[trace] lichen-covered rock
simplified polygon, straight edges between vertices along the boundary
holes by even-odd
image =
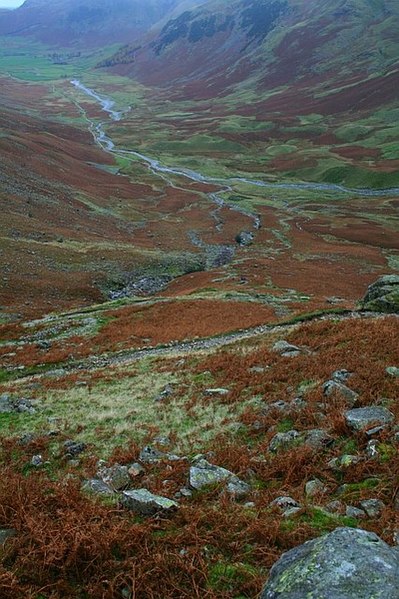
[[[323,392],[326,397],[330,397],[334,395],[340,396],[352,406],[355,405],[358,400],[359,395],[354,391],[344,384],[338,380],[330,379],[323,384]]]
[[[7,394],[0,395],[0,413],[22,413],[35,414],[36,410],[33,405],[31,400],[24,398],[16,398],[11,396]]]
[[[347,528],[338,528],[326,536],[309,541],[285,553],[273,567],[267,584],[260,599],[399,599],[399,555],[375,534],[364,530]]]
[[[386,426],[393,422],[395,416],[387,409],[380,406],[368,406],[370,407],[359,408],[348,410],[345,414],[345,419],[348,426],[357,431],[363,431],[375,427]]]
[[[145,469],[141,464],[137,463],[134,463],[128,466],[128,472],[130,477],[132,478],[136,478],[143,475],[145,473]]]
[[[157,449],[150,446],[145,446],[140,453],[139,458],[141,462],[148,464],[155,463],[160,461],[166,457],[165,453],[160,451]]]
[[[151,516],[159,514],[165,515],[173,512],[177,510],[179,506],[176,502],[166,497],[155,495],[150,492],[146,489],[141,489],[124,491],[122,494],[121,502],[124,507],[144,516]]]
[[[367,499],[360,502],[360,506],[366,513],[370,518],[376,518],[380,516],[382,512],[385,507],[385,505],[382,501],[377,498],[373,498],[371,499]]]
[[[103,466],[98,470],[97,475],[100,479],[115,490],[119,491],[128,487],[131,481],[128,466],[117,464],[112,465],[114,466],[108,467]]]
[[[351,372],[346,369],[341,369],[333,372],[331,379],[341,383],[346,383],[346,381],[354,374]]]
[[[304,443],[308,445],[314,449],[322,449],[331,445],[334,441],[333,437],[324,429],[312,429],[304,432]]]
[[[74,458],[75,457],[79,455],[83,452],[84,452],[86,448],[86,444],[81,442],[76,442],[72,440],[68,440],[64,442],[64,449],[66,457]]]
[[[308,481],[305,485],[305,495],[310,498],[317,496],[317,495],[326,493],[327,489],[327,488],[324,484],[320,479],[315,479]]]
[[[275,507],[279,509],[285,517],[291,516],[301,510],[300,504],[294,499],[288,496],[280,496],[274,500],[270,503],[270,507]]]
[[[293,446],[297,444],[301,441],[301,436],[299,432],[295,430],[291,430],[284,433],[277,433],[271,440],[269,445],[269,449],[271,452],[275,452],[288,449]]]
[[[366,512],[363,510],[349,504],[346,508],[345,515],[349,518],[360,519],[364,519],[366,516]]]
[[[277,353],[284,357],[293,357],[297,356],[301,354],[303,350],[299,347],[289,343],[284,340],[280,340],[273,345],[272,351]]]
[[[343,455],[332,459],[328,462],[328,467],[334,470],[339,470],[348,468],[360,462],[362,458],[360,456],[348,454]]]
[[[250,490],[249,485],[240,479],[232,472],[222,467],[211,464],[206,459],[200,459],[195,461],[194,465],[190,467],[189,478],[189,483],[190,487],[196,490],[200,490],[208,486],[222,483],[226,483],[226,491],[238,499],[246,495]]]
[[[236,242],[241,246],[248,246],[252,244],[254,238],[254,234],[251,232],[245,231],[241,231],[236,237]]]
[[[395,313],[399,313],[399,275],[385,275],[369,286],[366,294],[361,303],[361,308],[365,310],[369,310],[381,312]]]
[[[114,490],[107,484],[103,481],[98,479],[90,479],[85,481],[82,485],[82,490],[97,495],[114,495]]]

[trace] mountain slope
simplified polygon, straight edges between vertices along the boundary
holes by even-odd
[[[206,140],[209,150],[203,152],[202,168],[212,159],[219,164],[207,172],[245,172],[262,179],[287,178],[292,181],[317,181],[342,184],[348,187],[397,187],[399,183],[399,151],[396,113],[399,106],[399,4],[393,0],[308,0],[235,0],[230,3],[219,0],[209,0],[204,6],[183,13],[166,23],[161,30],[153,30],[141,44],[126,46],[103,64],[111,66],[111,72],[130,77],[150,87],[148,102],[152,107],[151,118],[141,150],[166,159],[172,154],[174,163],[184,155],[185,164],[192,168],[201,149],[196,141]],[[172,103],[176,117],[173,121],[170,110],[165,111],[165,101]],[[138,119],[143,130],[143,110],[137,106]],[[220,153],[219,147],[230,148],[230,152]],[[188,156],[186,139],[193,150]]]
[[[134,39],[149,30],[151,26],[180,4],[180,0],[112,0],[55,0],[49,3],[45,0],[27,0],[19,9],[0,15],[0,35],[16,35],[31,36],[43,42],[58,45],[83,44],[97,46],[110,43],[122,43]]]
[[[147,43],[132,55],[130,65],[121,67],[119,72],[133,76],[148,84],[159,85],[180,84],[198,96],[210,97],[217,92],[227,93],[229,87],[254,77],[259,89],[263,90],[292,83],[310,76],[329,80],[338,76],[347,79],[354,74],[368,74],[388,69],[398,62],[399,46],[396,33],[399,20],[399,5],[391,0],[353,0],[349,2],[311,0],[307,3],[300,0],[236,0],[230,4],[219,0],[211,0],[198,9],[184,12],[170,21]],[[348,63],[348,52],[352,58]]]

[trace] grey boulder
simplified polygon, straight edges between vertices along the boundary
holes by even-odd
[[[114,495],[114,490],[107,484],[103,481],[98,479],[90,479],[85,481],[82,485],[82,490],[86,492],[101,496]]]
[[[261,599],[399,599],[399,555],[375,534],[364,530],[347,528],[338,528],[331,533],[323,537],[312,540],[284,554],[271,570],[269,580],[262,593]]]
[[[345,400],[352,406],[358,401],[358,394],[347,386],[338,380],[330,379],[323,384],[323,392],[326,397],[330,397],[334,395],[338,395]]]
[[[302,348],[295,345],[291,344],[284,340],[280,340],[273,345],[272,351],[277,353],[284,357],[294,357],[299,355],[303,352]]]
[[[97,475],[101,480],[115,490],[119,491],[128,487],[131,482],[131,479],[129,474],[129,470],[127,466],[118,464],[115,464],[110,467],[103,466],[98,470]]]
[[[121,502],[123,506],[143,516],[166,515],[172,513],[178,509],[178,504],[174,501],[166,497],[155,495],[150,492],[146,489],[141,489],[124,491],[121,498]]]
[[[269,450],[274,453],[282,450],[286,450],[299,443],[302,439],[301,434],[295,430],[291,430],[284,433],[277,433],[271,440],[269,446]]]
[[[190,487],[196,490],[200,490],[211,485],[217,485],[222,483],[226,483],[226,491],[237,499],[241,498],[247,494],[250,489],[249,485],[240,479],[232,472],[222,467],[211,464],[206,459],[199,459],[191,466],[189,474],[189,483]]]
[[[380,406],[368,406],[370,407],[359,408],[348,410],[345,414],[345,421],[349,427],[357,431],[367,430],[373,427],[386,426],[393,422],[395,416],[387,409]]]

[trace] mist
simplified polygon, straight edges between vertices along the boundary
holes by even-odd
[[[16,8],[22,5],[24,1],[25,0],[0,0],[0,9],[3,8]]]

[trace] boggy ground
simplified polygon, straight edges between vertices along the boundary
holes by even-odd
[[[392,545],[397,526],[397,479],[399,472],[396,432],[399,416],[396,400],[399,379],[386,369],[397,364],[398,319],[394,316],[338,318],[287,326],[222,348],[180,353],[178,347],[169,349],[163,357],[153,358],[145,354],[121,365],[94,368],[92,362],[73,370],[60,369],[29,376],[18,370],[0,388],[0,393],[29,399],[36,412],[1,413],[2,435],[0,455],[1,485],[0,498],[0,528],[13,529],[15,534],[0,549],[0,590],[2,598],[121,598],[254,598],[261,589],[271,566],[282,552],[310,538],[341,525],[356,526],[375,531]],[[212,463],[229,469],[251,486],[243,500],[235,501],[219,484],[178,499],[179,509],[168,517],[142,518],[121,507],[118,494],[101,499],[81,490],[82,481],[96,476],[99,457],[111,465],[140,461],[140,451],[147,443],[180,457],[176,460],[165,455],[153,464],[142,463],[145,471],[128,485],[172,498],[187,484],[190,461],[200,451]],[[383,405],[395,415],[390,427],[374,433],[376,454],[370,453],[368,433],[351,431],[343,416],[353,402],[338,393],[325,397],[323,384],[333,372],[344,368],[352,373],[346,384],[358,394],[356,406]],[[270,443],[276,434],[294,430],[302,433],[321,428],[329,441],[319,447],[300,441],[271,452]],[[299,504],[297,512],[286,516],[270,503],[280,496],[289,496]],[[381,499],[383,509],[375,516],[350,510],[366,499]],[[284,356],[272,348],[281,338],[302,348],[297,356]],[[68,439],[85,444],[85,450],[73,459],[67,456],[64,444]],[[314,497],[306,494],[305,483],[316,478],[324,483]],[[334,466],[330,460],[344,456],[353,456]],[[33,466],[32,456],[41,456],[41,465]],[[26,329],[21,331],[20,342],[26,337]]]

